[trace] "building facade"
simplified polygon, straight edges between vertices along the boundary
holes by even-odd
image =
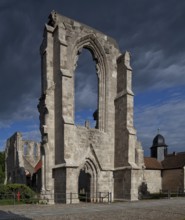
[[[168,147],[165,142],[165,138],[162,135],[158,134],[153,140],[153,144],[151,148],[151,157],[145,157],[144,159],[145,165],[144,176],[144,180],[147,186],[147,189],[149,193],[158,193],[162,191],[169,192],[184,192],[185,188],[185,152],[181,152],[177,153],[173,152],[172,154],[168,154]]]
[[[43,41],[40,49],[42,61],[42,93],[38,107],[40,114],[40,128],[42,136],[41,152],[42,154],[42,194],[46,196],[59,193],[68,194],[72,192],[78,195],[83,192],[88,193],[90,198],[95,198],[98,192],[111,192],[114,200],[138,200],[138,188],[142,181],[142,170],[144,165],[142,148],[140,144],[137,140],[136,131],[133,126],[133,99],[134,95],[132,91],[132,69],[130,65],[130,54],[126,52],[122,54],[119,49],[114,39],[92,28],[71,19],[63,16],[54,11],[50,14],[48,23],[45,25]],[[75,81],[74,73],[79,54],[83,48],[88,49],[92,54],[93,58],[96,62],[96,66],[98,78],[98,100],[96,114],[96,128],[90,128],[86,122],[86,126],[79,126],[75,125],[74,87]],[[56,198],[53,199],[57,202]]]

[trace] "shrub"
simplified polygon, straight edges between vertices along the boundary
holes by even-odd
[[[28,199],[32,198],[36,195],[34,191],[33,191],[27,186],[23,184],[8,184],[6,185],[0,184],[0,195],[3,197],[7,195],[16,194],[19,192],[20,192],[21,196],[21,198]]]

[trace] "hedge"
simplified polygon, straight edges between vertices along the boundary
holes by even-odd
[[[3,185],[5,184],[0,184],[0,198],[4,198],[7,195],[14,194],[12,193],[18,194],[16,193],[20,192],[22,198],[24,198],[28,199],[32,198],[37,194],[27,186],[23,184],[11,184]]]

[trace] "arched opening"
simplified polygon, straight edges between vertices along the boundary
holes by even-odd
[[[78,125],[84,125],[86,121],[87,122],[86,124],[90,127],[94,127],[98,128],[98,80],[96,68],[96,64],[93,60],[93,58],[91,53],[92,52],[87,49],[83,48],[80,55],[78,60],[77,65],[75,72],[75,124]]]
[[[80,170],[79,181],[78,187],[79,199],[80,201],[84,201],[85,202],[90,201],[91,193],[91,176],[90,174],[85,172],[85,170]]]
[[[28,147],[27,143],[24,143],[23,148],[24,156],[27,156],[28,152]]]
[[[31,186],[31,173],[27,170],[25,170],[26,180],[26,184],[27,186]]]
[[[38,155],[36,154],[38,154],[37,151],[37,145],[38,144],[34,143],[33,153],[34,157],[34,159],[36,159]]]

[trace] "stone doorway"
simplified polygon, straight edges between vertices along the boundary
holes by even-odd
[[[85,170],[80,170],[79,181],[78,188],[79,200],[85,202],[90,202],[91,194],[91,176],[90,174],[85,172]]]

